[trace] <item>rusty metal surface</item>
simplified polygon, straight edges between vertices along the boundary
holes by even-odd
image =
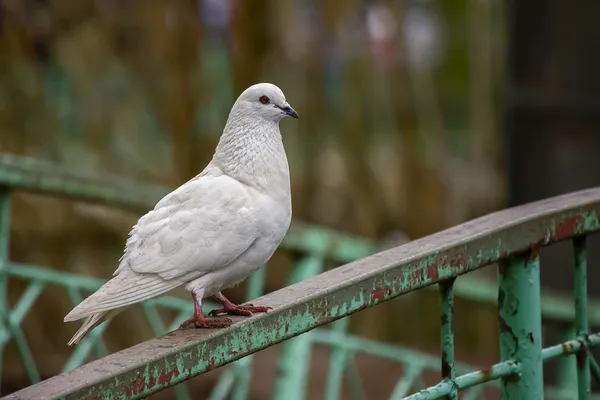
[[[500,351],[502,360],[514,360],[522,366],[518,375],[502,377],[502,394],[504,399],[543,399],[542,327],[540,300],[540,268],[539,249],[535,248],[518,257],[510,257],[500,262],[499,275],[498,308],[498,318]]]
[[[215,368],[319,326],[444,279],[460,275],[520,252],[574,236],[599,230],[600,189],[589,189],[498,212],[404,245],[351,263],[257,299],[253,303],[274,307],[271,312],[248,319],[237,319],[232,327],[218,331],[198,330],[176,331],[119,352],[10,395],[6,399],[78,398],[85,399],[141,398],[166,387]]]
[[[441,347],[441,372],[442,380],[447,381],[454,381],[456,376],[455,367],[454,334],[454,295],[453,286],[456,278],[451,278],[440,283],[438,286],[440,293],[440,321],[441,325],[440,329]],[[458,400],[458,390],[451,385],[451,389],[446,398],[448,400]]]

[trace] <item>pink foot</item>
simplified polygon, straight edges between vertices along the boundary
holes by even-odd
[[[193,293],[192,295],[194,302],[194,313],[192,317],[180,324],[179,329],[186,329],[189,325],[194,324],[196,328],[204,328],[211,329],[224,328],[229,326],[232,324],[232,320],[229,318],[206,319],[203,314],[201,305],[198,301],[197,297]]]

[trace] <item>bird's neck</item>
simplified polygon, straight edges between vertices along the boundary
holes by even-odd
[[[246,118],[229,118],[217,147],[211,163],[218,167],[225,174],[245,184],[277,197],[289,197],[290,187],[289,168],[283,144],[278,121],[268,121],[258,116],[250,116]]]

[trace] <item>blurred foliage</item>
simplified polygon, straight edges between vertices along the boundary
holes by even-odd
[[[3,0],[1,4],[0,41],[0,151],[31,155],[91,175],[113,174],[175,186],[199,172],[210,159],[232,103],[244,88],[261,80],[278,84],[301,117],[298,121],[283,121],[282,129],[292,172],[294,217],[377,239],[399,230],[414,239],[503,206],[506,188],[501,155],[499,87],[503,74],[503,2],[490,0],[432,1],[285,0],[243,1],[230,0],[126,1]],[[24,195],[15,200],[12,259],[106,277],[113,272],[127,232],[137,216],[94,207]],[[425,330],[432,335],[412,336],[428,342],[437,340],[437,317],[417,326],[423,307],[403,307],[404,321],[413,321],[409,330],[402,321],[384,322],[388,305],[358,318],[379,323],[358,323],[361,333],[382,338],[400,338],[398,332]],[[25,326],[29,333],[42,327],[36,315],[59,322],[67,311],[66,301],[50,310],[34,311]],[[33,339],[32,347],[47,350],[64,360],[66,333],[49,348],[47,339]],[[284,283],[270,281],[268,291]],[[437,299],[421,303],[436,308]]]
[[[177,184],[198,173],[210,158],[232,102],[243,89],[257,81],[268,80],[280,85],[301,115],[300,122],[283,126],[292,164],[296,217],[375,237],[397,228],[417,237],[501,205],[504,192],[499,162],[495,85],[500,75],[501,43],[491,34],[499,23],[491,18],[493,8],[490,2],[294,1],[220,2],[214,1],[160,1],[153,5],[132,1],[82,1],[75,5],[57,1],[7,1],[3,3],[0,74],[2,150],[48,158],[92,174],[112,172],[140,179]],[[328,207],[333,193],[337,199]]]

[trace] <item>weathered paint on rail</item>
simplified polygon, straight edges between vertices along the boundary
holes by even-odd
[[[600,188],[574,193],[492,214],[410,243],[351,263],[257,299],[254,303],[274,307],[271,312],[235,323],[232,327],[217,331],[195,330],[173,332],[111,355],[13,394],[8,399],[32,398],[105,399],[142,398],[161,389],[215,368],[319,326],[362,310],[403,294],[476,269],[512,255],[574,235],[586,234],[599,229]]]
[[[539,250],[535,248],[523,254],[505,259],[500,262],[499,275],[498,310],[499,337],[501,358],[504,361],[515,360],[521,365],[521,370],[518,376],[503,377],[502,388],[503,399],[510,400],[533,399],[543,399],[542,329],[541,324],[540,289],[540,269]]]
[[[454,296],[453,285],[456,278],[452,278],[448,280],[440,282],[439,286],[440,294],[440,312],[441,316],[440,320],[441,324],[440,330],[441,346],[442,351],[441,356],[441,379],[450,381],[454,380],[455,376],[454,331]],[[458,391],[455,389],[449,392],[446,398],[448,400],[458,400]]]
[[[486,382],[520,373],[521,367],[519,363],[512,361],[506,361],[492,366],[488,369],[473,372],[463,375],[451,380],[445,380],[434,386],[420,391],[404,399],[405,400],[434,400],[442,398],[457,390],[464,389]]]
[[[420,391],[404,399],[405,400],[433,400],[442,398],[450,393],[454,390],[460,390],[469,388],[483,383],[521,373],[522,371],[522,364],[514,360],[510,360],[493,365],[486,369],[468,373],[449,380],[444,380],[436,385]],[[542,351],[542,358],[546,361],[567,355],[575,354],[583,349],[588,349],[600,345],[600,334],[591,334],[584,337],[569,341],[563,344],[554,346],[547,348]]]

